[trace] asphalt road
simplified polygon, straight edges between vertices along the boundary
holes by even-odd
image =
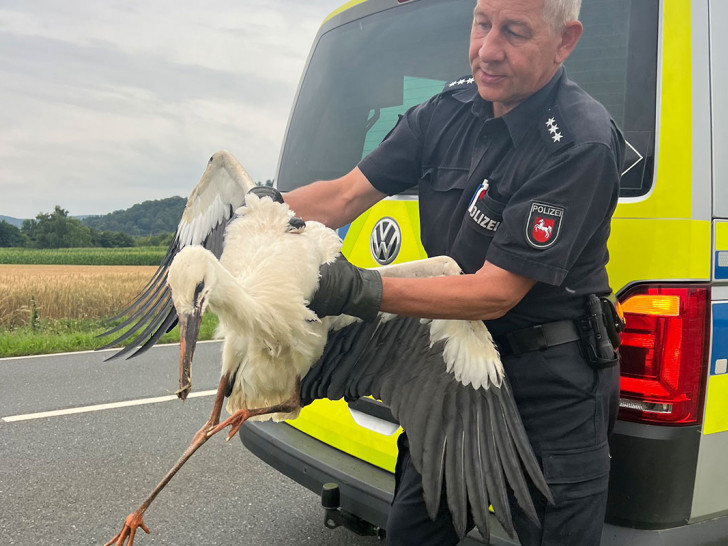
[[[192,437],[210,415],[214,396],[150,403],[51,416],[33,415],[42,412],[161,397],[172,394],[177,387],[178,346],[161,346],[133,360],[102,362],[110,353],[85,353],[0,360],[0,545],[64,544],[69,545],[103,544],[118,532],[126,516],[135,509],[182,453]],[[360,538],[342,529],[325,529],[319,497],[269,467],[246,450],[237,436],[227,444],[222,433],[204,444],[153,503],[144,517],[152,535],[139,531],[134,545],[372,545],[380,543],[374,538]],[[199,343],[192,372],[193,391],[201,392],[217,388],[220,365],[220,343]],[[29,414],[34,418],[14,421],[7,418]]]

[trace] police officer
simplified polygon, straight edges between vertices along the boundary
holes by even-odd
[[[448,84],[442,93],[408,111],[377,149],[341,179],[316,183],[286,194],[285,199],[298,215],[336,227],[347,224],[380,199],[418,185],[422,242],[429,256],[447,254],[456,259],[465,274],[455,277],[424,279],[381,278],[377,272],[358,269],[343,260],[322,269],[321,286],[310,306],[320,315],[344,313],[371,319],[379,310],[417,317],[484,320],[497,342],[527,432],[555,499],[555,506],[549,506],[537,492],[533,494],[541,522],[540,528],[527,520],[515,502],[511,502],[517,533],[522,545],[598,545],[605,513],[609,464],[608,436],[616,416],[619,374],[614,353],[600,354],[593,348],[597,327],[586,318],[588,296],[610,293],[605,267],[611,215],[616,207],[624,141],[605,108],[568,79],[562,65],[579,40],[583,29],[578,19],[580,0],[477,0],[468,50],[473,74]],[[395,496],[387,526],[388,544],[456,544],[458,540],[444,501],[436,521],[429,520],[422,497],[420,478],[410,461],[405,433],[399,441]]]

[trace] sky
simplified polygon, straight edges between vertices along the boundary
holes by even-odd
[[[274,178],[282,137],[309,48],[323,19],[345,0],[211,0],[205,3],[173,0],[0,0],[0,215],[30,219],[59,205],[74,215],[105,214],[147,200],[189,195],[199,179],[211,154],[220,149],[231,151],[256,181]]]

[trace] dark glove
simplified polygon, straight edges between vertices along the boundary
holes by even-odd
[[[267,186],[255,186],[246,193],[254,194],[261,198],[265,197],[269,197],[275,202],[280,203],[284,203],[281,193],[275,188]]]
[[[320,317],[345,314],[360,318],[365,321],[371,321],[375,319],[380,309],[382,298],[382,284],[381,275],[375,270],[363,269],[355,267],[342,256],[333,262],[324,264],[320,267],[319,286],[308,307]]]

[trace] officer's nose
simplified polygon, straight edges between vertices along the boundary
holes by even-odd
[[[495,29],[491,28],[489,32],[481,39],[481,43],[478,52],[478,56],[481,62],[486,63],[494,63],[501,62],[505,59],[505,54],[503,46],[503,39],[499,32]]]

